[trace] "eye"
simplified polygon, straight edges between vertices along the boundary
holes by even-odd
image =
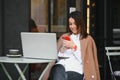
[[[69,25],[72,25],[72,23],[69,23]]]
[[[74,24],[75,25],[77,25],[75,21]]]

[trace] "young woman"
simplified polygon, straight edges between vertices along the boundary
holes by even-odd
[[[49,69],[50,73],[49,72],[46,74],[51,76],[49,77],[53,80],[85,80],[100,80],[99,67],[98,68],[97,52],[95,43],[93,39],[90,35],[87,34],[86,27],[84,23],[83,17],[81,13],[78,11],[74,11],[76,12],[72,12],[69,16],[69,32],[62,35],[58,41],[58,55],[59,59],[57,61],[53,66],[51,65]],[[48,80],[46,79],[44,78],[44,80]]]

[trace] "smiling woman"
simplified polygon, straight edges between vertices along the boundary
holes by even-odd
[[[76,11],[69,13],[69,20],[68,18],[69,26],[69,32],[62,35],[61,36],[58,40],[57,46],[58,48],[58,57],[63,57],[63,58],[59,58],[56,63],[55,63],[49,67],[48,72],[47,70],[45,75],[44,75],[43,80],[47,80],[48,79],[44,79],[45,76],[49,74],[49,78],[53,80],[83,80],[85,77],[85,80],[100,80],[100,76],[98,64],[97,53],[97,49],[94,41],[92,37],[87,32],[83,17],[81,13],[82,12]],[[70,40],[65,40],[63,37],[65,36],[69,36]],[[63,56],[59,56],[60,53]],[[68,56],[66,57],[68,58],[64,58],[64,57]]]

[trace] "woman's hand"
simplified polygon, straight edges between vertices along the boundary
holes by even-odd
[[[75,44],[74,44],[72,40],[66,40],[62,39],[62,43],[63,45],[60,50],[61,53],[63,53],[68,49],[72,49]]]
[[[67,48],[73,48],[74,44],[75,45],[73,41],[72,40],[68,41],[70,40],[64,40],[63,38],[62,43],[63,41],[63,46]]]
[[[63,35],[61,39],[62,43],[62,46],[60,50],[60,52],[64,53],[64,51],[66,51],[68,49],[74,49],[74,47],[76,51],[76,46],[70,37],[71,36],[65,35],[64,36]]]

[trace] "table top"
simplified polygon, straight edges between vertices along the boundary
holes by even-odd
[[[5,63],[46,63],[54,61],[51,59],[46,59],[36,58],[32,58],[18,57],[10,57],[4,56],[0,56],[0,62]]]

